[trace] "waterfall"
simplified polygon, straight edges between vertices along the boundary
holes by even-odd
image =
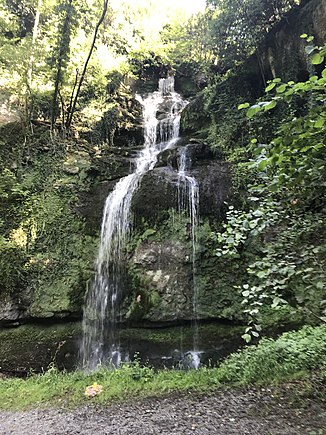
[[[190,219],[190,230],[192,246],[192,270],[193,292],[192,308],[193,310],[193,352],[189,352],[186,354],[188,359],[191,358],[193,366],[193,368],[198,368],[200,361],[198,353],[198,309],[196,277],[196,263],[197,237],[197,231],[199,211],[199,189],[198,184],[195,178],[186,174],[191,166],[191,158],[190,158],[187,146],[179,149],[178,168],[178,208],[180,214],[186,212]]]
[[[110,364],[118,366],[122,357],[119,340],[119,331],[118,327],[120,312],[120,303],[124,293],[125,263],[125,252],[132,225],[131,204],[133,196],[145,174],[154,168],[159,152],[174,145],[178,138],[181,112],[187,103],[174,90],[174,77],[159,80],[159,90],[150,94],[145,99],[138,97],[143,106],[144,130],[144,146],[136,159],[133,172],[119,181],[106,200],[103,215],[99,250],[96,262],[95,278],[87,293],[83,316],[83,336],[81,348],[81,362],[83,368],[93,370],[100,364]],[[156,117],[158,109],[164,117],[160,122]]]

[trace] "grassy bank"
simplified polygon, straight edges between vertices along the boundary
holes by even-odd
[[[80,372],[66,373],[59,372],[54,368],[50,368],[45,374],[32,376],[26,379],[0,379],[0,408],[5,409],[22,409],[34,406],[56,405],[73,406],[89,403],[107,403],[114,400],[122,400],[164,394],[177,391],[194,390],[201,391],[228,385],[267,384],[293,379],[305,377],[314,370],[318,370],[320,379],[326,382],[326,326],[319,327],[305,327],[299,331],[285,333],[276,340],[264,339],[258,344],[231,355],[218,368],[202,368],[196,371],[165,370],[155,371],[148,367],[142,367],[136,363],[122,366],[119,370],[111,371],[102,368],[94,373],[88,374]],[[86,387],[95,383],[100,384],[103,388],[101,393],[92,398],[86,397],[85,392]]]

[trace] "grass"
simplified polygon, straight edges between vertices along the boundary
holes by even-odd
[[[325,368],[326,354],[326,326],[318,327],[304,327],[299,331],[285,333],[276,340],[264,339],[256,346],[251,346],[228,357],[218,368],[202,368],[196,371],[165,370],[155,371],[148,367],[141,367],[137,362],[130,364],[123,365],[120,369],[112,371],[102,368],[93,373],[74,372],[70,373],[60,372],[56,368],[51,368],[42,375],[34,375],[26,379],[0,379],[0,408],[5,409],[26,409],[30,407],[54,405],[71,407],[88,403],[108,403],[114,400],[125,400],[134,398],[164,395],[168,393],[192,390],[205,391],[228,385],[268,384],[305,376],[314,370],[319,370],[322,378],[326,380]],[[92,399],[86,397],[84,393],[87,386],[91,385],[95,382],[103,386],[103,391]]]

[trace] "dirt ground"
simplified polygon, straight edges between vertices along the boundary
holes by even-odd
[[[140,399],[127,403],[96,406],[92,404],[71,410],[57,409],[38,409],[22,412],[0,411],[0,435],[30,435],[96,434],[103,435],[111,434],[120,435],[148,435],[152,434],[183,435],[193,434],[200,435],[270,435],[326,435],[326,421],[325,392],[323,387],[318,389],[318,394],[306,390],[300,385],[294,383],[275,388],[261,388],[236,390],[232,389],[202,394],[187,392],[160,398]]]

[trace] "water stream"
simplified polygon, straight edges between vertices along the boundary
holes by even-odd
[[[169,78],[159,80],[159,90],[149,95],[145,99],[138,97],[143,106],[144,128],[144,146],[136,159],[133,172],[119,181],[107,198],[104,208],[101,231],[100,245],[96,263],[96,271],[94,281],[87,293],[83,318],[83,336],[81,348],[81,362],[84,369],[94,370],[98,365],[110,363],[114,366],[118,366],[123,357],[120,346],[118,323],[120,314],[120,303],[124,294],[125,263],[125,250],[132,226],[131,205],[133,196],[145,174],[154,168],[159,153],[165,149],[172,147],[178,139],[179,133],[181,111],[187,103],[178,93],[174,92],[174,78]],[[161,115],[161,120],[157,119],[158,110]]]
[[[190,219],[190,223],[189,234],[191,238],[192,246],[192,283],[193,287],[192,296],[193,296],[192,303],[193,350],[189,352],[185,355],[185,363],[193,368],[198,368],[200,363],[199,349],[198,324],[198,299],[196,277],[196,264],[197,242],[197,230],[199,218],[199,187],[195,178],[186,173],[191,169],[191,160],[187,146],[179,149],[178,168],[178,210],[180,214],[186,213]]]

